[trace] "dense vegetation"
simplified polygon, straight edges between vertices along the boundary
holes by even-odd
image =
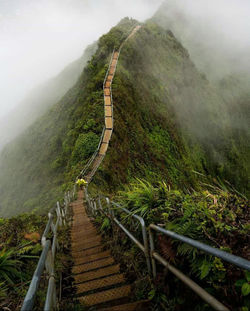
[[[108,154],[90,186],[91,193],[101,191],[115,196],[119,193],[119,200],[132,211],[144,216],[147,222],[161,223],[167,228],[247,258],[247,241],[249,213],[248,202],[234,187],[247,194],[249,190],[247,179],[249,168],[247,161],[247,145],[241,138],[241,130],[229,129],[228,115],[220,120],[226,101],[235,101],[226,91],[232,83],[229,79],[221,82],[225,90],[222,94],[195,67],[187,51],[176,39],[173,34],[148,21],[135,36],[125,44],[121,53],[115,78],[112,86],[114,103],[115,127]],[[0,215],[5,217],[32,211],[39,213],[1,221],[0,226],[2,248],[0,261],[8,264],[2,274],[0,297],[8,305],[7,294],[13,299],[22,297],[26,288],[24,283],[32,276],[24,256],[37,256],[41,247],[34,241],[26,242],[25,234],[43,230],[44,218],[36,215],[45,213],[73,184],[75,178],[96,149],[103,126],[103,82],[113,48],[118,48],[137,21],[126,18],[99,40],[97,50],[83,71],[75,86],[69,90],[65,96],[14,141],[5,148],[0,157]],[[159,237],[159,247],[166,258],[180,267],[212,292],[229,302],[231,306],[247,308],[248,303],[246,299],[249,293],[249,277],[218,260],[200,253],[191,248]],[[158,285],[163,286],[160,292],[174,300],[168,300],[168,308],[189,304],[188,296],[180,300],[178,293],[185,289],[170,276],[168,286],[159,280]],[[135,251],[123,235],[122,241],[124,247],[128,246],[126,256]],[[158,300],[156,290],[152,288],[149,298]],[[110,225],[106,219],[102,224],[103,230]],[[135,177],[141,178],[123,190]],[[141,259],[135,265],[135,270],[140,270]],[[241,100],[247,103],[248,95],[242,95]],[[239,121],[242,113],[235,108]],[[219,187],[208,185],[213,180]],[[13,289],[13,282],[21,285]],[[12,231],[17,233],[11,239]],[[29,257],[30,262],[34,264],[33,258]],[[174,294],[171,288],[177,288]]]
[[[249,222],[250,218],[249,209],[249,202],[235,194],[221,189],[214,185],[208,185],[201,191],[194,191],[187,194],[182,191],[173,189],[164,182],[153,183],[137,179],[120,191],[116,199],[121,204],[133,213],[143,217],[147,226],[152,223],[157,224],[167,229],[190,238],[196,239],[206,244],[248,259],[249,235],[250,231]],[[155,239],[155,248],[165,259],[190,277],[232,310],[248,310],[250,306],[250,274],[217,258],[208,255],[188,245],[160,234],[156,234]],[[145,258],[139,248],[120,230],[113,226],[107,218],[102,219],[101,214],[96,219],[105,234],[105,240],[111,245],[118,261],[124,264],[127,277],[133,280],[136,285],[135,293],[136,299],[149,298],[155,306],[155,310],[211,310],[211,308],[194,294],[170,272],[157,264],[158,277],[152,285],[147,277]],[[135,231],[135,224],[127,214],[123,214],[120,218],[123,224],[141,241],[140,229]],[[113,209],[118,218],[120,214]]]
[[[134,37],[127,42],[122,51],[116,76],[113,85],[115,128],[110,150],[94,181],[93,187],[98,186],[102,191],[115,192],[136,176],[155,181],[164,178],[172,186],[186,190],[191,188],[198,189],[197,177],[193,170],[220,178],[224,176],[244,190],[246,177],[245,172],[236,160],[234,143],[231,145],[224,131],[225,124],[218,121],[222,106],[222,100],[215,89],[204,76],[199,73],[191,61],[187,52],[169,31],[165,31],[155,24],[149,21]],[[43,211],[50,207],[70,184],[96,148],[103,124],[103,100],[102,85],[113,47],[117,48],[137,22],[133,20],[125,19],[99,40],[97,51],[88,63],[76,85],[55,105],[42,117],[18,138],[7,146],[1,154],[0,163],[1,172],[0,179],[0,205],[1,215],[8,216],[25,211],[36,209]],[[228,165],[218,165],[214,158],[231,157]],[[191,115],[194,121],[188,122]],[[220,132],[220,139],[215,135]],[[185,134],[181,131],[185,127]]]
[[[42,248],[40,242],[40,238],[45,225],[45,217],[39,216],[35,214],[22,214],[22,215],[8,219],[0,219],[0,310],[20,310],[21,305],[28,288],[32,276],[39,258]]]
[[[203,125],[208,123],[204,109],[204,101],[194,96],[198,91],[192,92],[193,83],[187,84],[187,88],[179,89],[180,93],[185,94],[188,105],[192,102],[192,106],[198,114],[187,113],[181,114],[183,110],[183,104],[174,107],[181,120],[180,127],[183,133],[187,133],[185,123],[193,131],[191,137],[189,137],[192,141],[198,139],[200,144],[207,150],[208,155],[207,163],[211,162],[208,171],[211,174],[229,182],[240,191],[249,197],[250,191],[250,164],[249,160],[250,154],[250,133],[249,129],[250,117],[249,109],[250,95],[249,89],[250,77],[250,73],[248,67],[248,62],[244,56],[240,57],[232,48],[226,48],[219,32],[212,33],[206,26],[198,27],[201,20],[197,19],[192,20],[187,11],[173,1],[165,1],[153,17],[152,20],[162,27],[167,30],[171,29],[174,33],[177,39],[187,48],[192,60],[198,69],[209,78],[209,82],[221,99],[213,97],[208,103],[211,108],[216,109],[218,113],[213,115],[208,119],[212,120],[215,126],[214,130],[210,129],[206,132],[207,127]],[[218,43],[221,37],[222,42]],[[191,98],[188,93],[192,94]],[[200,123],[195,119],[199,119]]]

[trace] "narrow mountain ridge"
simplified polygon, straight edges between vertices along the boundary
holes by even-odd
[[[215,120],[220,113],[221,99],[205,77],[199,73],[190,59],[187,51],[176,39],[170,31],[166,31],[149,20],[142,28],[125,46],[118,65],[116,76],[113,82],[114,118],[115,129],[112,138],[109,151],[92,184],[93,189],[97,188],[103,192],[114,193],[135,178],[145,178],[151,181],[163,179],[172,186],[186,190],[199,188],[199,179],[194,171],[212,176],[216,174],[213,161],[214,156],[219,156],[224,138],[223,124],[216,124]],[[97,148],[104,122],[103,93],[102,86],[113,48],[118,48],[131,30],[139,22],[125,18],[107,34],[100,38],[96,52],[85,68],[78,82],[64,97],[14,141],[3,150],[0,160],[0,215],[8,216],[33,210],[45,211],[54,204],[55,200],[60,198],[63,192],[71,186],[73,181]],[[205,145],[201,143],[208,132],[212,133],[221,132],[220,140],[213,140],[213,134],[207,137]],[[203,131],[193,140],[193,130],[203,125]],[[193,124],[187,123],[189,114],[193,116]],[[206,121],[201,124],[201,115],[206,116]],[[184,135],[180,127],[180,123],[185,129]]]

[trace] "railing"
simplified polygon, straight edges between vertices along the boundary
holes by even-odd
[[[145,223],[143,218],[135,214],[133,214],[127,209],[122,207],[118,204],[114,202],[109,200],[109,198],[102,196],[97,197],[96,199],[90,198],[86,187],[85,189],[85,197],[88,204],[88,210],[91,214],[96,216],[97,212],[99,211],[103,214],[110,218],[112,222],[116,223],[120,229],[122,229],[129,238],[137,245],[140,250],[144,253],[149,274],[151,274],[151,268],[149,252],[148,238],[147,235]],[[115,214],[117,212],[121,213],[120,214],[124,213],[138,221],[141,227],[143,242],[141,242],[130,232],[128,228],[125,227]],[[106,203],[106,210],[102,204],[101,199],[104,199]],[[99,210],[98,207],[96,207],[99,206]]]
[[[58,201],[56,207],[51,210],[48,215],[49,217],[47,224],[42,237],[42,243],[43,249],[38,264],[34,273],[27,293],[22,306],[21,311],[28,311],[33,310],[36,294],[45,269],[49,277],[48,286],[44,310],[48,311],[56,308],[57,301],[56,294],[56,287],[54,265],[56,250],[58,248],[57,235],[58,226],[66,225],[66,218],[68,214],[68,210],[69,204],[76,194],[76,186],[75,184],[71,195],[70,192],[65,193],[64,202],[64,207],[60,206]],[[135,215],[133,217],[139,221],[142,227],[143,241],[144,244],[140,243],[119,221],[115,216],[113,219],[119,226],[123,230],[124,230],[145,254],[149,272],[151,272],[148,243],[144,220],[140,217]],[[77,178],[84,177],[93,163],[97,159],[103,139],[106,128],[106,126],[104,126],[97,148]],[[100,165],[104,157],[104,154],[100,159],[96,166],[92,168],[89,183]],[[103,84],[103,90],[104,90],[106,81],[108,76],[113,59],[114,51],[113,51],[109,65]],[[110,95],[112,110],[112,126],[113,124],[113,110],[112,87],[112,83],[115,71],[111,80],[110,91]],[[118,59],[123,45],[126,40],[124,40],[119,49],[118,54]],[[54,225],[53,219],[55,213],[58,216]],[[119,208],[128,214],[130,212],[120,207]],[[52,232],[52,242],[48,235]],[[104,94],[104,112],[105,110],[105,92]],[[117,63],[116,61],[115,69],[116,70]],[[113,131],[113,125],[111,130]],[[116,204],[113,201],[112,204]],[[89,202],[91,207],[91,202]]]
[[[48,214],[48,218],[49,218],[42,236],[41,242],[43,249],[38,263],[35,271],[32,278],[28,291],[26,295],[22,306],[21,311],[29,311],[33,310],[34,305],[37,291],[43,274],[45,269],[48,276],[48,285],[44,309],[44,311],[47,311],[55,309],[57,304],[56,291],[56,284],[54,266],[56,251],[58,248],[57,233],[58,227],[66,224],[66,220],[68,215],[68,207],[70,202],[74,196],[76,189],[74,188],[72,195],[68,191],[65,195],[64,202],[64,206],[60,206],[59,202],[57,202],[56,206],[50,210]],[[55,223],[53,222],[54,216],[56,216],[56,220]]]
[[[98,168],[101,164],[103,160],[104,156],[99,154],[100,148],[103,141],[104,134],[106,129],[106,125],[103,128],[102,134],[99,141],[99,144],[96,150],[91,157],[83,169],[77,177],[77,179],[86,176],[88,171],[91,166],[97,159],[98,155],[100,158],[97,164],[91,169],[89,178],[88,183],[90,183]],[[117,59],[119,59],[120,53],[125,43],[130,37],[133,32],[142,26],[138,25],[136,27],[132,26],[129,32],[127,32],[131,35],[125,34],[123,35],[122,42],[118,51],[118,55]],[[105,93],[104,91],[107,78],[109,74],[115,51],[114,49],[112,53],[112,54],[106,74],[104,80],[103,84],[104,104],[104,119],[105,117]],[[111,131],[113,132],[113,126],[114,122],[113,113],[113,108],[112,87],[112,82],[116,71],[117,63],[119,62],[116,62],[114,73],[111,80],[110,91],[110,95],[112,111],[112,127]]]
[[[96,150],[83,169],[78,176],[77,179],[86,175],[89,169],[95,160],[96,160],[100,150],[101,145],[103,141],[104,134],[106,129],[106,126],[104,126],[103,129],[99,142],[98,146]],[[115,51],[113,50],[110,62],[109,63],[108,69],[107,69],[105,77],[103,84],[104,103],[104,119],[105,117],[105,96],[104,89],[105,85],[110,69],[113,58],[114,53]],[[112,91],[110,97],[111,97],[112,113],[112,124],[113,122],[113,104],[112,95]],[[93,171],[92,175],[94,175],[98,167]],[[112,81],[113,79],[112,77],[111,84],[112,86]],[[110,85],[110,89],[111,91],[112,89]],[[91,181],[90,179],[89,182]]]
[[[229,309],[219,302],[219,301],[209,294],[196,283],[173,266],[155,251],[154,236],[154,231],[165,235],[171,238],[176,239],[184,243],[186,243],[206,253],[222,259],[230,263],[246,270],[250,271],[250,262],[242,258],[220,250],[197,241],[164,229],[151,223],[149,227],[150,250],[152,266],[153,273],[153,277],[156,278],[156,260],[163,265],[190,288],[205,301],[216,310],[223,311],[229,311]]]
[[[137,215],[132,213],[127,209],[112,201],[110,201],[108,197],[100,196],[93,198],[88,193],[87,188],[85,188],[85,196],[87,203],[87,208],[88,212],[95,216],[100,212],[111,219],[111,221],[121,228],[126,234],[145,254],[149,275],[153,274],[153,278],[156,278],[157,273],[156,268],[156,261],[164,266],[191,289],[214,309],[221,311],[229,311],[229,309],[220,302],[187,276],[164,259],[160,254],[155,251],[154,232],[159,233],[188,244],[208,254],[219,258],[242,269],[250,271],[250,261],[234,255],[189,238],[175,233],[153,224],[149,226],[148,230],[150,246],[150,252],[148,248],[148,240],[146,226],[143,218]],[[115,214],[115,212],[124,213],[140,222],[142,230],[143,242],[142,244],[118,219]],[[105,206],[101,203],[102,198],[106,202]]]

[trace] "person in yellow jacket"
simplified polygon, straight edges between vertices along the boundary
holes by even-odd
[[[80,189],[84,188],[82,187],[87,185],[87,181],[86,181],[83,179],[78,179],[76,182],[76,183],[80,188]]]

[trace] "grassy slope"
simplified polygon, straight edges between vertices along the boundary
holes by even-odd
[[[185,122],[187,133],[183,138],[179,130],[179,123],[183,120],[173,107],[177,106],[184,109],[185,114],[194,114],[199,125],[199,113],[206,114],[208,120],[204,125],[207,131],[217,130],[212,117],[219,111],[211,111],[211,102],[217,101],[220,108],[220,99],[209,83],[197,70],[190,60],[187,52],[170,33],[149,22],[123,47],[113,87],[115,129],[108,155],[94,180],[93,187],[97,186],[103,191],[114,192],[135,177],[143,177],[149,180],[164,179],[174,187],[183,189],[198,188],[196,176],[192,173],[193,169],[204,172],[212,167],[199,144],[199,140],[194,141],[187,147],[187,137],[193,134]],[[119,46],[136,22],[126,19],[99,40],[97,51],[85,69],[76,85],[49,111],[16,140],[5,148],[0,160],[0,205],[1,215],[9,216],[36,208],[40,210],[47,210],[70,184],[95,149],[103,126],[103,99],[102,84],[113,48]],[[201,101],[203,109],[199,110],[193,97]]]

